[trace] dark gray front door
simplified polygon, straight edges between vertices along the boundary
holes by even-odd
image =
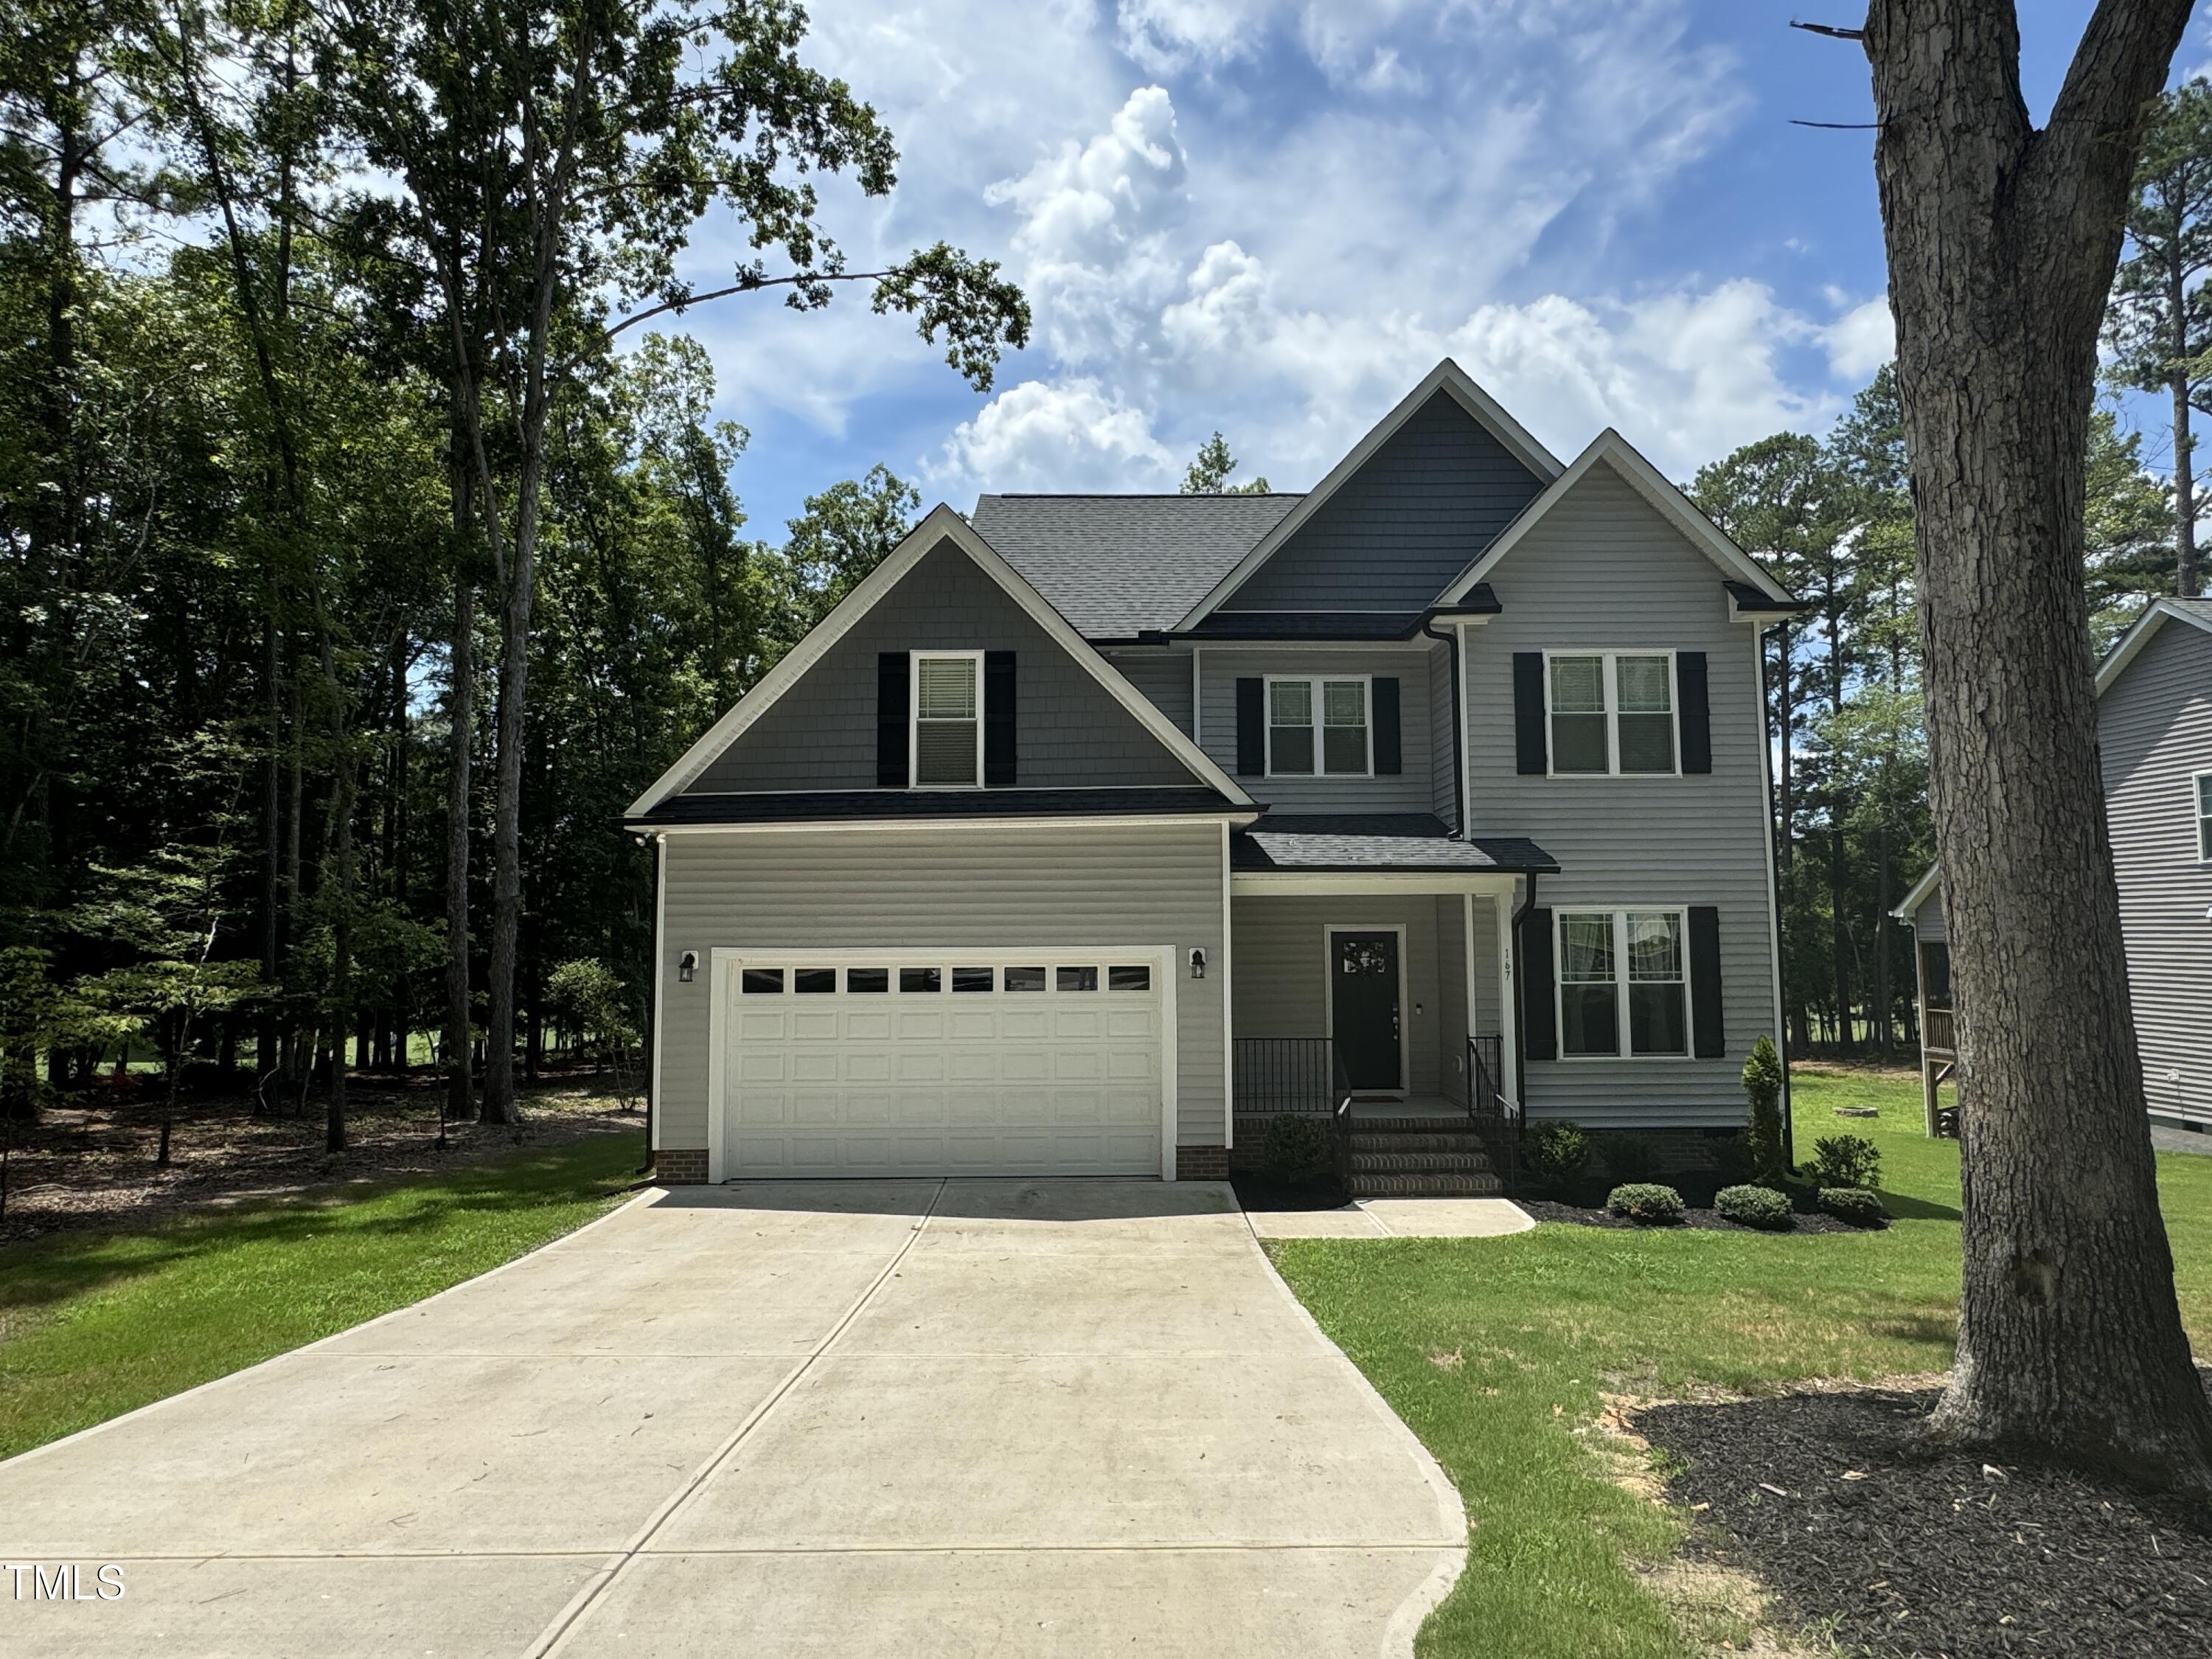
[[[1350,1087],[1355,1090],[1394,1090],[1401,1086],[1399,947],[1395,933],[1340,931],[1330,935],[1329,955],[1333,1037]]]

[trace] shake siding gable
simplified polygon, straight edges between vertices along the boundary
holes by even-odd
[[[1528,836],[1559,860],[1563,873],[1541,878],[1538,902],[1555,913],[1584,908],[1717,906],[1727,1054],[1718,1059],[1550,1060],[1527,1066],[1528,1106],[1533,1117],[1571,1117],[1589,1126],[1723,1126],[1743,1121],[1741,1066],[1755,1036],[1774,1032],[1771,908],[1766,878],[1759,703],[1750,626],[1729,622],[1721,571],[1607,464],[1596,465],[1533,527],[1489,578],[1504,609],[1486,626],[1468,631],[1469,812],[1480,834]],[[1701,650],[1708,653],[1713,771],[1708,775],[1547,778],[1516,771],[1513,653],[1580,648]]]
[[[656,1145],[668,1149],[706,1146],[711,1005],[709,951],[724,946],[763,951],[969,948],[984,951],[1167,945],[1179,964],[1194,945],[1224,961],[1221,830],[1210,823],[1157,826],[1045,825],[1018,830],[920,830],[672,836],[664,844],[667,884],[659,967],[663,993]],[[1222,1146],[1224,1120],[1222,975],[1178,979],[1175,988],[1178,1145]],[[679,981],[676,969],[685,951],[696,952],[702,969],[690,985]]]
[[[2149,1107],[2154,1113],[2212,1121],[2212,866],[2199,860],[2191,791],[2191,775],[2212,769],[2212,635],[2170,619],[2108,685],[2100,701],[2099,732],[2108,820],[2121,908],[2130,993]]]
[[[1242,585],[1221,601],[1222,611],[1419,611],[1431,603],[1543,487],[1541,482],[1445,392],[1439,391],[1412,416]]]
[[[1101,654],[1187,736],[1193,736],[1193,658],[1190,653],[1153,648],[1128,651],[1106,651]]]
[[[689,786],[687,793],[861,789],[877,787],[878,654],[916,650],[1012,650],[1018,653],[1017,784],[1026,788],[1192,784],[1194,775],[956,546],[948,542],[933,548],[755,723],[738,736]]]

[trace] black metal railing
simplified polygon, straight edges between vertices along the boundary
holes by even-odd
[[[1334,1085],[1342,1073],[1330,1037],[1236,1037],[1234,1101],[1237,1113],[1269,1116],[1288,1113],[1330,1114],[1340,1100]]]
[[[1332,1115],[1335,1134],[1337,1174],[1341,1192],[1348,1200],[1352,1194],[1352,1163],[1353,1146],[1352,1095],[1345,1063],[1331,1048],[1331,1091],[1334,1100]]]
[[[1518,1191],[1518,1165],[1522,1116],[1517,1105],[1504,1095],[1502,1036],[1478,1035],[1467,1038],[1467,1112],[1471,1124],[1483,1137],[1506,1193]]]

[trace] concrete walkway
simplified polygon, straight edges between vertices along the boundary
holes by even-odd
[[[1411,1237],[1497,1237],[1528,1231],[1537,1224],[1527,1212],[1511,1201],[1502,1198],[1364,1198],[1334,1209],[1247,1212],[1255,1233],[1262,1239]]]
[[[111,1602],[17,1601],[0,1573],[0,1653],[33,1656],[515,1655],[1409,1655],[1413,1631],[1461,1568],[1465,1518],[1443,1475],[1269,1270],[1224,1186],[975,1181],[768,1185],[647,1196],[564,1241],[424,1303],[0,1466],[0,1564],[77,1564],[88,1598],[100,1564],[121,1565],[126,1595]]]

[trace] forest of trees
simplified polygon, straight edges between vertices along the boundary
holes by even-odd
[[[0,1115],[18,1119],[133,1050],[159,1058],[173,1103],[181,1079],[253,1088],[263,1109],[321,1109],[331,1148],[344,1146],[347,1067],[397,1067],[433,1038],[459,1110],[503,1123],[555,1021],[641,1024],[650,924],[650,856],[617,832],[625,805],[905,532],[917,495],[883,467],[816,493],[780,539],[751,538],[732,482],[747,434],[714,418],[714,367],[694,339],[647,330],[709,302],[819,307],[855,283],[876,312],[904,314],[979,391],[1029,328],[1025,301],[990,264],[939,243],[882,270],[854,272],[823,228],[817,190],[836,175],[862,196],[891,190],[896,151],[871,107],[803,61],[805,15],[791,5],[565,0],[514,11],[404,4],[29,0],[0,41],[0,598],[9,635],[0,667]],[[697,290],[677,270],[692,227],[709,219],[758,259]]]

